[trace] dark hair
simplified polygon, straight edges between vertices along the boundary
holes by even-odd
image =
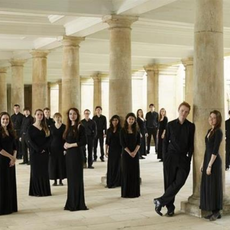
[[[161,112],[163,109],[165,112],[165,118],[166,116],[166,110],[163,108],[161,108],[159,112],[159,121],[160,121],[162,117]]]
[[[230,114],[230,109],[228,112],[229,116]]]
[[[31,112],[29,108],[27,107],[26,106],[23,110],[23,111],[27,111]]]
[[[155,108],[154,104],[152,102],[150,105],[149,103],[149,107],[153,106]]]
[[[62,119],[62,117],[61,113],[56,112],[53,116],[53,118],[57,117],[61,117]]]
[[[13,129],[13,125],[10,115],[6,112],[1,112],[0,115],[0,132],[2,137],[6,137],[7,134],[6,133],[4,129],[1,124],[1,122],[2,116],[7,115],[9,118],[9,123],[7,127],[9,134],[15,138],[16,138],[16,134],[14,128]]]
[[[102,110],[102,107],[101,106],[97,106],[96,105],[95,110],[99,108],[100,109]]]
[[[41,124],[40,124],[46,135],[47,136],[51,135],[50,134],[50,131],[47,125],[43,110],[41,109],[37,109],[34,114],[35,116],[37,112],[42,112],[43,116],[43,119],[41,120]],[[36,118],[33,119],[36,121]]]
[[[74,137],[76,137],[78,132],[78,126],[80,123],[80,114],[78,109],[76,108],[70,108],[67,112],[67,121],[66,128],[63,134],[63,137],[66,141],[67,134],[72,124],[71,125],[71,120],[69,118],[69,114],[72,109],[77,115],[77,118],[73,127],[73,133]]]
[[[209,137],[212,137],[210,136],[214,135],[215,131],[221,127],[222,121],[222,116],[220,112],[216,110],[212,110],[214,111],[211,111],[209,115],[214,114],[216,115],[216,123],[214,128],[211,132]]]
[[[45,110],[50,111],[50,108],[46,107],[43,109],[43,113]]]
[[[113,120],[116,119],[118,120],[117,129],[118,132],[121,128],[120,119],[121,118],[117,115],[113,115],[110,120],[110,128],[113,132],[114,131],[114,127],[112,123]]]
[[[128,124],[127,120],[130,116],[131,117],[135,118],[135,121],[131,128],[133,133],[136,134],[137,132],[137,123],[136,119],[137,121],[135,114],[131,112],[132,113],[128,113],[126,116],[124,124],[124,129],[127,134],[128,132]]]
[[[14,107],[19,107],[20,109],[20,105],[18,104],[14,104]]]
[[[86,109],[85,108],[84,113],[87,111],[91,113],[92,112],[88,109]]]
[[[138,111],[142,111],[142,118],[144,118],[143,111],[142,109],[138,109],[137,111],[137,115],[135,116],[139,117],[138,113],[140,112]]]
[[[183,106],[187,107],[189,110],[190,112],[191,108],[190,104],[184,101],[179,105],[178,110]]]

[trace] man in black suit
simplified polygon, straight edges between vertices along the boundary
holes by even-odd
[[[176,195],[185,183],[190,171],[190,164],[194,149],[194,141],[195,125],[186,119],[190,111],[190,104],[184,102],[179,105],[178,112],[180,117],[168,123],[166,130],[165,137],[163,145],[164,167],[164,181],[165,193],[161,197],[154,199],[155,210],[158,214],[162,216],[161,210],[165,205],[167,208],[167,216],[173,216],[175,208],[174,203]]]
[[[225,128],[226,144],[226,170],[229,170],[230,162],[230,118],[229,119],[225,121]],[[230,109],[228,113],[230,117],[230,111]]]

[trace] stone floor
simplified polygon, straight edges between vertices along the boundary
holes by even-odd
[[[6,216],[0,216],[0,230],[28,230],[62,230],[66,229],[71,230],[81,230],[92,229],[96,230],[113,229],[140,229],[161,230],[165,229],[176,230],[188,230],[207,229],[212,230],[217,229],[226,230],[230,230],[230,216],[223,216],[222,219],[213,222],[184,214],[180,210],[180,202],[186,200],[191,193],[192,189],[191,185],[192,181],[191,172],[186,184],[176,197],[176,215],[173,217],[160,217],[155,213],[152,201],[154,197],[160,196],[163,190],[162,169],[162,163],[157,160],[155,154],[151,153],[145,160],[141,160],[141,175],[142,179],[141,192],[141,197],[133,199],[125,199],[120,197],[120,188],[112,189],[107,189],[101,183],[101,177],[106,173],[106,163],[100,162],[94,163],[95,169],[85,169],[84,173],[85,181],[85,191],[86,203],[89,209],[88,211],[69,212],[63,210],[66,199],[67,182],[64,180],[65,186],[61,187],[52,187],[52,197],[32,197],[28,196],[29,175],[30,167],[26,165],[17,165],[17,176],[18,198],[19,212]],[[226,172],[227,183],[230,178],[230,172]]]

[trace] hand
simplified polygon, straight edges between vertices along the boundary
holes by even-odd
[[[20,143],[22,140],[21,136],[19,139]]]
[[[145,136],[148,137],[148,133],[146,133]]]
[[[143,136],[141,133],[140,135],[141,139]]]
[[[68,149],[71,148],[71,144],[70,144],[66,142],[65,141],[64,148],[64,149]]]
[[[109,154],[108,151],[106,151],[105,156],[107,159]]]
[[[9,167],[10,167],[14,166],[16,161],[16,157],[12,156],[11,161],[10,159]]]
[[[135,152],[131,152],[130,156],[133,158],[137,155],[136,154]]]
[[[103,137],[106,138],[106,134],[104,134]]]
[[[45,150],[42,150],[41,153],[45,153]]]
[[[211,175],[211,167],[207,167],[206,172],[207,175]]]
[[[163,140],[165,136],[165,134],[162,134],[161,137]]]

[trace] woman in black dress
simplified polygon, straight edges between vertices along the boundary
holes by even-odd
[[[120,166],[121,162],[121,154],[122,148],[120,142],[120,130],[121,128],[120,123],[120,119],[118,115],[114,115],[110,120],[110,127],[107,131],[106,140],[106,156],[108,156],[107,171],[107,187],[109,188],[113,188],[117,187],[121,185],[121,170]]]
[[[159,113],[160,114],[159,119],[159,123],[157,133],[157,140],[158,146],[157,159],[160,159],[160,163],[161,162],[163,161],[163,157],[164,157],[162,154],[163,148],[162,150],[163,144],[163,140],[165,136],[166,128],[168,122],[168,118],[166,116],[166,110],[163,108],[162,107]]]
[[[15,168],[16,156],[15,133],[13,129],[13,125],[9,114],[3,111],[0,115],[0,215],[4,215],[14,213],[12,212],[17,212],[17,200],[16,181]]]
[[[72,211],[83,210],[87,210],[85,203],[84,193],[83,172],[83,168],[84,158],[82,148],[87,143],[86,136],[85,128],[80,123],[80,115],[78,109],[74,108],[70,108],[67,113],[68,119],[66,128],[63,136],[65,140],[64,148],[66,149],[66,169],[67,175],[68,191],[66,204],[64,209]]]
[[[121,131],[120,136],[120,140],[122,147],[122,171],[121,192],[121,196],[125,198],[135,198],[140,196],[140,177],[139,160],[138,151],[140,147],[140,134],[137,128],[136,122],[136,118],[134,113],[130,113],[126,115],[124,127]]]
[[[66,164],[65,160],[64,151],[64,142],[63,135],[66,126],[62,123],[62,117],[60,113],[55,113],[53,117],[55,124],[50,126],[51,136],[50,152],[49,167],[49,178],[54,181],[54,182],[53,186],[57,186],[57,181],[59,178],[59,186],[63,186],[62,180],[66,178],[66,169],[65,164]]]
[[[35,112],[35,123],[28,128],[28,142],[30,150],[30,156],[31,168],[30,179],[29,196],[50,196],[51,194],[48,169],[49,153],[48,149],[50,144],[50,132],[46,124],[44,115],[42,109],[37,109]]]
[[[141,159],[145,159],[146,158],[142,157],[147,155],[146,152],[146,138],[148,135],[146,127],[146,119],[145,121],[142,109],[138,109],[137,112],[137,122],[140,130],[141,140],[141,145],[139,151],[139,158]]]
[[[223,134],[220,128],[222,120],[221,113],[215,110],[210,113],[209,119],[209,123],[212,129],[209,129],[205,139],[206,148],[203,162],[201,165],[202,179],[201,177],[200,200],[200,209],[213,212],[205,218],[211,221],[221,218],[220,210],[222,209],[223,205],[223,198],[222,175],[222,163],[221,158],[219,154],[219,150],[220,144],[222,140]]]

